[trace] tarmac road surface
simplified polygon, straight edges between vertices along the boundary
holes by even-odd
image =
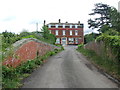
[[[56,55],[50,57],[44,65],[38,68],[32,73],[30,77],[29,77],[24,80],[24,84],[22,88],[117,88],[118,85],[114,83],[105,76],[98,71],[83,55],[75,50],[76,48],[76,46],[65,46],[65,50],[61,52]]]

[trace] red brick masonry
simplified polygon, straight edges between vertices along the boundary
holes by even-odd
[[[38,42],[34,41],[30,41],[28,42],[27,42],[20,46],[15,52],[13,56],[8,56],[8,58],[4,60],[3,65],[9,65],[13,67],[15,67],[19,65],[20,65],[21,62],[26,62],[24,61],[35,59],[35,58],[37,55],[38,53],[40,57],[41,56],[45,54],[46,54],[46,52],[53,50],[53,46],[52,46],[48,44]]]

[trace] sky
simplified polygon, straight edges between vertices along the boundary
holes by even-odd
[[[87,20],[91,18],[90,17],[88,14],[92,12],[92,9],[94,9],[94,4],[97,3],[102,3],[107,4],[111,6],[113,6],[118,9],[118,3],[120,0],[0,0],[0,33],[6,30],[10,32],[17,33],[19,33],[23,31],[23,30],[27,30],[27,31],[31,32],[36,30],[36,23],[38,23],[38,30],[40,31],[43,25],[44,20],[46,20],[46,24],[53,22],[58,22],[58,19],[61,19],[62,24],[63,23],[67,21],[69,23],[78,23],[78,21],[79,21],[84,24],[84,34],[89,33],[94,31],[88,28]]]

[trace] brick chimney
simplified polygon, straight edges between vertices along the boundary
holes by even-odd
[[[68,23],[67,20],[66,23]]]
[[[44,27],[46,22],[44,19]]]
[[[59,19],[59,23],[61,23],[61,19]]]

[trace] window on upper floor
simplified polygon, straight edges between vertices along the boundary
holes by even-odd
[[[75,26],[72,26],[72,28],[75,28]]]
[[[79,28],[81,28],[80,24],[78,27]]]
[[[72,25],[70,25],[70,28],[72,28]]]
[[[65,26],[65,28],[69,28],[69,26]]]
[[[72,30],[70,30],[70,35],[72,35]]]
[[[67,34],[65,32],[65,30],[62,31],[63,35]]]
[[[58,28],[62,28],[64,26],[58,26]]]
[[[75,25],[75,28],[79,27],[77,26],[79,25]]]
[[[55,26],[51,26],[51,28],[55,28]]]
[[[55,33],[55,35],[58,35],[58,30],[56,30]]]
[[[75,30],[75,35],[78,35],[78,30]]]

